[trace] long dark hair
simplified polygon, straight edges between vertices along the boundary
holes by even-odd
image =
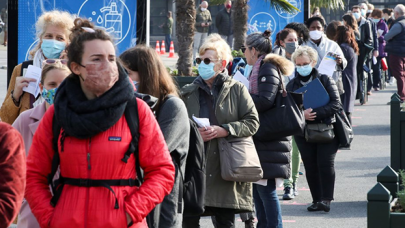
[[[140,79],[138,90],[141,93],[148,94],[158,98],[159,99],[154,111],[158,110],[162,101],[170,94],[173,95],[178,96],[178,90],[171,76],[170,76],[161,59],[157,54],[155,50],[151,48],[144,45],[139,45],[127,50],[123,53],[119,57],[123,65],[130,70],[138,72]]]
[[[343,43],[346,43],[350,45],[354,50],[356,54],[359,54],[359,50],[358,45],[355,38],[354,31],[350,28],[348,26],[344,26],[342,25],[337,27],[336,35],[334,40],[340,45]]]
[[[347,14],[343,15],[342,19],[346,22],[347,26],[351,28],[352,30],[357,31],[358,31],[358,25],[356,20],[352,14]]]

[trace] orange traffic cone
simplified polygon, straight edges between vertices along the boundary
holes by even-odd
[[[174,58],[174,46],[173,41],[171,41],[170,46],[169,58]]]
[[[160,49],[159,40],[158,42],[157,40],[155,49],[158,55],[159,53],[160,55]]]
[[[161,55],[166,54],[165,47],[165,43],[163,39],[160,53]]]

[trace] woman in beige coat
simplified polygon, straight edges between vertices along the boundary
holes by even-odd
[[[191,84],[184,86],[181,91],[182,96],[187,108],[189,117],[195,116],[202,118],[208,118],[211,126],[204,128],[198,128],[205,143],[206,156],[207,160],[206,169],[206,182],[205,211],[202,216],[213,216],[214,223],[215,227],[226,228],[234,227],[235,214],[243,212],[248,212],[253,210],[252,188],[252,183],[239,183],[223,180],[221,176],[220,165],[220,159],[217,138],[232,136],[235,137],[244,137],[251,136],[255,134],[259,126],[258,114],[251,97],[246,87],[241,83],[236,81],[229,77],[225,68],[232,58],[230,49],[226,42],[217,33],[209,36],[205,42],[201,47],[199,53],[200,57],[196,59],[200,76]],[[183,218],[183,227],[190,228],[199,227],[200,216]]]
[[[0,109],[0,118],[4,122],[12,124],[19,115],[24,111],[32,108],[42,103],[42,100],[37,100],[40,96],[35,97],[35,96],[23,91],[23,88],[28,86],[29,82],[36,82],[36,80],[25,74],[25,69],[30,65],[42,68],[42,62],[46,59],[55,59],[64,58],[66,54],[64,50],[69,40],[70,30],[73,26],[73,17],[70,13],[55,10],[53,11],[46,12],[39,17],[35,25],[37,37],[39,41],[36,47],[29,53],[32,60],[23,62],[15,67],[13,71],[5,99]]]

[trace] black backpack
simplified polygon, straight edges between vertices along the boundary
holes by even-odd
[[[180,174],[182,175],[183,182],[180,182],[179,203],[179,213],[181,213],[181,199],[183,199],[184,205],[183,216],[195,216],[203,214],[204,210],[204,205],[206,189],[206,159],[204,146],[204,142],[198,130],[196,123],[190,119],[188,119],[190,126],[189,145],[187,157],[186,162],[185,175],[180,170]],[[178,167],[182,167],[180,164],[181,160],[175,157],[173,160],[177,163]],[[164,102],[172,97],[171,94],[165,98],[163,102]],[[157,112],[157,117],[159,114]]]
[[[48,176],[48,183],[51,187],[53,196],[51,199],[51,205],[55,207],[65,184],[84,187],[105,187],[112,192],[116,199],[114,208],[117,209],[119,208],[118,200],[111,186],[140,186],[143,181],[143,175],[140,167],[139,160],[138,142],[139,140],[139,121],[137,101],[136,98],[128,101],[124,114],[131,132],[132,138],[128,151],[124,155],[122,160],[126,164],[131,154],[134,154],[136,166],[136,179],[127,179],[107,180],[85,179],[66,178],[60,175],[55,177],[60,163],[60,159],[58,151],[58,143],[60,143],[62,153],[64,150],[63,142],[66,136],[66,132],[62,129],[54,115],[52,124],[53,136],[53,143],[54,155],[52,161],[51,172]],[[59,136],[61,134],[60,142],[58,142]]]

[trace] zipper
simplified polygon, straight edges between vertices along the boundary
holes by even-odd
[[[85,228],[88,226],[88,218],[89,204],[89,200],[90,188],[88,187],[86,187],[86,205],[85,203],[86,212],[87,212],[85,216]],[[90,173],[91,167],[90,158],[91,140],[91,138],[90,138],[88,143],[87,158],[88,167],[87,172],[87,178],[90,179]]]

